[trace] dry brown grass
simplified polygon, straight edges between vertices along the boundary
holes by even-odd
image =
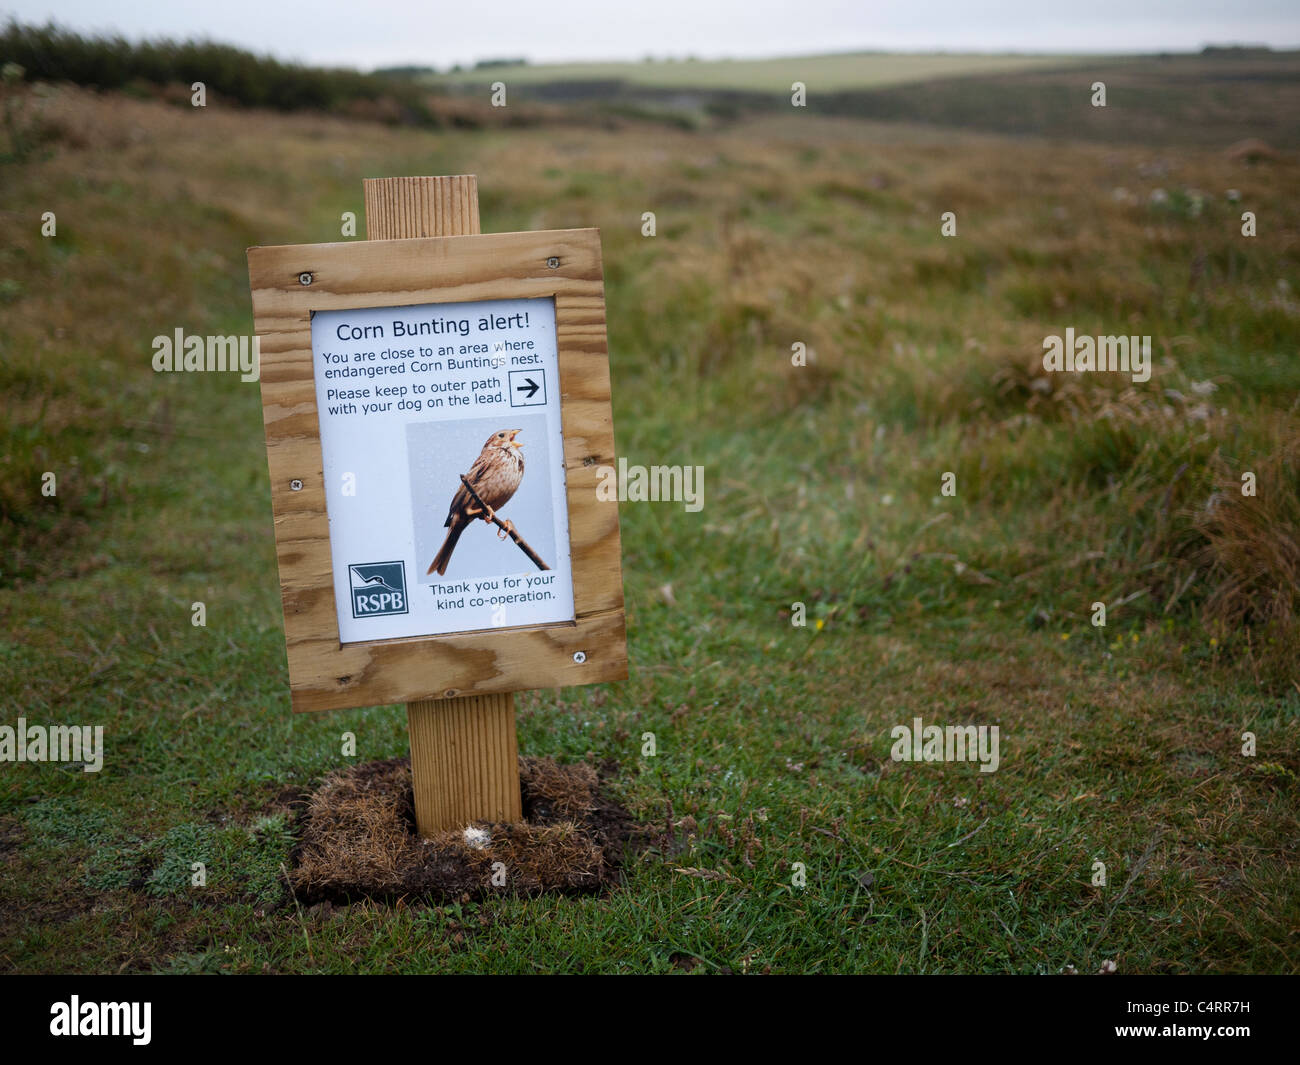
[[[1257,464],[1255,495],[1243,494],[1242,471],[1219,455],[1213,460],[1214,491],[1194,519],[1196,527],[1205,540],[1198,557],[1208,571],[1212,590],[1205,604],[1205,614],[1230,626],[1258,624],[1280,627],[1288,633],[1296,625],[1300,593],[1300,432],[1280,441],[1279,449]]]
[[[532,895],[543,892],[575,893],[600,890],[612,882],[631,829],[630,815],[601,795],[598,774],[587,764],[561,765],[548,758],[520,758],[520,772],[525,821],[507,824],[479,824],[491,837],[486,847],[470,845],[463,830],[452,830],[422,841],[416,832],[409,759],[401,758],[350,767],[330,774],[308,801],[289,882],[300,901],[408,898],[463,899],[498,892]],[[492,884],[496,863],[504,865],[505,885]]]

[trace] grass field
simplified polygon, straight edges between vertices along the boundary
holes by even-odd
[[[1229,160],[1218,145],[1159,146],[1013,138],[803,114],[769,115],[694,133],[636,121],[431,134],[332,119],[187,109],[63,88],[43,100],[46,145],[1,171],[7,241],[0,251],[0,383],[6,410],[0,498],[0,683],[7,722],[104,724],[105,768],[5,763],[0,778],[0,964],[10,971],[337,972],[1097,972],[1295,972],[1300,965],[1300,879],[1296,865],[1300,714],[1295,621],[1300,485],[1296,162]],[[233,379],[152,373],[155,334],[250,332],[246,245],[337,240],[342,211],[359,214],[363,176],[476,172],[484,231],[600,226],[604,248],[617,445],[630,462],[704,464],[707,505],[696,515],[670,503],[622,505],[631,678],[622,684],[522,694],[518,722],[523,752],[617,764],[616,794],[653,833],[610,895],[299,909],[281,885],[295,827],[286,799],[340,765],[406,753],[405,716],[398,706],[298,717],[290,714],[258,389]],[[1065,330],[1153,336],[1152,380],[1043,374],[1042,338]],[[890,729],[912,722],[1000,726],[1001,768],[892,762]],[[189,887],[190,862],[207,863],[207,888]],[[1241,211],[1257,212],[1258,236],[1241,236]],[[1090,624],[1095,600],[1111,605],[1104,630]],[[942,212],[956,212],[957,237],[940,237]],[[656,212],[658,236],[641,237],[642,212]],[[39,235],[43,211],[57,213],[57,236]],[[1257,474],[1258,496],[1241,496],[1241,472]],[[207,627],[191,626],[192,602],[206,602]],[[343,731],[358,737],[356,758],[340,756]],[[58,496],[41,496],[43,472],[57,473]],[[808,345],[808,366],[791,365],[792,343]],[[645,731],[657,734],[658,756],[641,757]]]
[[[492,67],[428,76],[430,84],[478,85],[501,79],[510,84],[533,85],[555,82],[618,81],[649,88],[727,90],[788,94],[793,81],[802,81],[819,92],[873,88],[979,74],[999,74],[1033,70],[1067,68],[1088,61],[1079,56],[1002,54],[882,53],[864,52],[748,60],[658,60],[641,62],[553,63]]]

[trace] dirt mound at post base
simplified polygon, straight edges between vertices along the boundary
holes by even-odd
[[[363,764],[332,772],[308,799],[289,874],[289,883],[300,903],[422,897],[434,900],[461,900],[496,892],[524,894],[597,892],[610,885],[635,826],[629,813],[603,793],[598,772],[586,764],[561,765],[548,758],[519,758],[524,821],[512,823],[476,823],[491,839],[485,846],[472,846],[462,828],[421,840],[416,830],[409,758]]]

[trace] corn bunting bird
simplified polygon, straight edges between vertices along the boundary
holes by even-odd
[[[521,429],[497,431],[488,438],[466,477],[486,509],[480,506],[462,483],[453,497],[444,526],[449,530],[442,546],[426,573],[444,575],[454,549],[461,535],[473,520],[480,517],[486,522],[492,522],[496,511],[510,500],[520,485],[524,470],[524,462],[520,444],[515,440]],[[513,530],[513,524],[506,519],[506,527]],[[505,532],[497,534],[504,539]]]

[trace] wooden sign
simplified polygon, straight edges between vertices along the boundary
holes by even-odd
[[[615,465],[599,235],[595,229],[479,235],[474,178],[367,181],[367,219],[371,232],[471,230],[464,235],[251,248],[248,253],[256,331],[261,343],[261,382],[293,709],[300,711],[436,700],[443,719],[464,718],[461,735],[423,736],[436,749],[424,761],[466,757],[465,745],[510,745],[495,755],[503,773],[513,773],[513,707],[490,699],[493,694],[623,679],[627,668],[617,505],[597,498],[598,468]],[[420,822],[518,816],[517,776],[512,809],[505,780],[505,808],[441,814]],[[483,715],[495,708],[510,723],[484,731]],[[412,710],[412,759],[422,757]],[[476,769],[439,765],[442,777]]]

